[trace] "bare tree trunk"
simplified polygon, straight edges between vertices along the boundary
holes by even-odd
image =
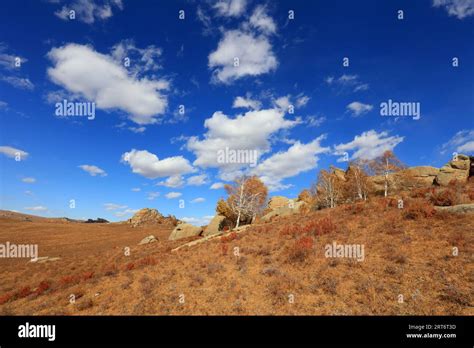
[[[242,208],[242,204],[243,194],[245,182],[242,182],[241,187],[239,198],[239,202],[238,215],[236,223],[236,227],[234,228],[238,228],[240,223],[241,214]]]

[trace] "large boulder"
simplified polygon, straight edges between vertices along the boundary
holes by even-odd
[[[216,234],[220,232],[222,227],[223,222],[225,221],[226,217],[218,214],[217,216],[216,214],[205,229],[203,234],[204,236],[208,236]]]
[[[151,235],[147,237],[146,237],[140,241],[139,245],[141,245],[153,243],[158,241],[155,236]]]
[[[465,182],[469,178],[471,166],[471,162],[470,157],[465,155],[459,154],[456,159],[449,162],[444,166],[440,170],[435,180],[436,184],[442,186],[446,186],[453,180],[461,182]]]
[[[169,240],[175,240],[190,237],[196,236],[200,236],[203,232],[203,228],[186,223],[179,223],[172,232],[169,237]]]
[[[280,216],[278,217],[289,216],[298,213],[299,213],[306,204],[304,201],[290,202],[290,200],[288,206],[284,206],[274,209],[265,215],[260,219],[265,222],[271,221],[274,217]]]

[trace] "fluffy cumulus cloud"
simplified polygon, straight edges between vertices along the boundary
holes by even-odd
[[[354,116],[360,116],[372,110],[373,106],[369,104],[365,104],[357,101],[354,101],[346,106],[347,110]]]
[[[447,143],[443,144],[441,149],[441,153],[446,153],[446,151],[455,151],[459,153],[468,154],[474,154],[474,130],[461,130],[454,135]]]
[[[80,165],[79,168],[80,168],[91,175],[92,176],[103,176],[101,177],[107,176],[107,173],[102,169],[94,165],[90,165],[84,164],[85,165]]]
[[[218,0],[213,7],[215,10],[217,15],[227,17],[237,17],[243,14],[246,8],[247,4],[247,0]]]
[[[175,176],[193,172],[194,170],[188,160],[181,156],[168,157],[160,160],[156,155],[145,150],[140,150],[132,149],[132,150],[123,154],[121,159],[122,163],[126,163],[132,168],[132,172],[143,176],[150,179],[161,177]]]
[[[474,0],[433,0],[433,7],[444,7],[450,16],[454,16],[459,19],[463,19],[470,16],[474,16]]]
[[[223,83],[228,84],[238,79],[248,76],[256,76],[267,73],[277,68],[278,62],[271,45],[267,36],[263,35],[255,35],[254,33],[240,30],[231,30],[225,32],[223,37],[219,43],[217,49],[208,56],[208,67],[213,70],[213,81],[217,83]]]
[[[16,159],[17,158],[21,159],[22,160],[26,159],[29,155],[30,154],[24,151],[13,147],[7,146],[0,146],[0,154],[2,154],[10,158]]]
[[[70,20],[70,11],[75,11],[75,19],[91,25],[96,21],[106,20],[113,16],[113,11],[118,10],[116,9],[123,10],[123,5],[122,0],[75,0],[67,4],[62,6],[62,8],[56,11],[54,15],[63,20]]]
[[[253,110],[236,116],[235,118],[231,118],[220,111],[215,112],[212,117],[206,120],[204,125],[207,130],[203,139],[196,137],[190,137],[187,142],[186,147],[195,154],[196,159],[192,164],[205,168],[212,167],[221,169],[221,171],[235,171],[247,165],[245,164],[222,162],[218,161],[218,154],[227,150],[241,150],[256,151],[257,157],[270,150],[270,136],[281,130],[288,129],[299,123],[299,121],[284,119],[284,111],[274,107],[274,109]]]
[[[378,133],[374,130],[370,130],[354,137],[352,141],[348,143],[336,145],[335,147],[336,153],[342,154],[344,152],[353,152],[351,159],[364,159],[371,160],[381,155],[388,150],[392,150],[400,143],[404,140],[404,137],[398,136],[389,136],[388,132],[384,131]]]
[[[96,103],[97,108],[108,110],[118,109],[128,114],[130,119],[139,125],[158,123],[157,116],[165,112],[168,104],[167,97],[161,92],[169,88],[169,82],[163,79],[150,79],[146,77],[140,78],[135,74],[129,72],[112,56],[100,53],[87,45],[71,44],[52,49],[48,54],[48,58],[53,62],[54,66],[49,68],[47,72],[50,79],[67,90],[71,94],[81,96]]]
[[[330,148],[321,146],[321,141],[326,137],[323,135],[306,144],[297,141],[286,151],[278,152],[269,157],[259,164],[251,173],[259,176],[264,183],[273,191],[284,189],[290,186],[282,183],[283,179],[295,176],[301,173],[315,168],[319,159],[317,155],[328,152]]]

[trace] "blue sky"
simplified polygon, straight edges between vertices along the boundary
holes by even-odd
[[[0,12],[0,208],[41,215],[80,218],[102,217],[115,221],[129,218],[136,210],[147,206],[199,225],[212,217],[217,199],[226,195],[220,185],[243,173],[260,175],[275,195],[295,196],[314,181],[318,171],[333,164],[344,168],[343,152],[350,158],[373,158],[389,148],[406,164],[441,166],[451,158],[453,151],[474,154],[474,67],[474,0],[378,1],[266,1],[248,0],[178,1],[77,0],[35,1],[2,1]],[[73,103],[94,103],[96,117],[56,116],[57,103],[66,100]],[[225,148],[258,152],[256,165],[217,162],[216,154]],[[381,116],[380,104],[390,100],[419,106],[420,118],[408,115]],[[75,200],[75,208],[70,208],[70,199]]]

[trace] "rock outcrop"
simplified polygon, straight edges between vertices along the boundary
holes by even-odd
[[[222,226],[226,218],[225,216],[219,214],[214,216],[214,217],[207,226],[204,231],[203,236],[208,236],[216,234],[220,232],[223,226]]]
[[[290,199],[286,197],[282,196],[273,196],[268,203],[267,208],[271,210],[272,210],[283,207],[288,207]]]
[[[286,199],[287,205],[278,206],[272,209],[269,204],[270,213],[269,212],[260,219],[265,222],[271,221],[272,218],[279,216],[289,216],[300,212],[301,210],[306,204],[304,201],[299,201],[291,200],[285,197],[282,197]],[[280,197],[282,196],[278,196],[276,197]]]
[[[469,178],[471,170],[471,161],[470,157],[465,155],[459,154],[456,160],[452,160],[445,165],[440,169],[438,174],[435,180],[436,184],[443,186],[447,186],[452,180],[456,180],[461,182],[465,182]]]
[[[203,228],[186,223],[179,223],[172,232],[169,237],[169,240],[175,240],[189,237],[198,236],[202,235],[203,232]]]
[[[147,208],[143,208],[133,215],[133,217],[128,220],[128,223],[132,225],[132,227],[149,226],[165,224],[170,225],[176,225],[178,221],[174,216],[165,217],[155,209]]]

